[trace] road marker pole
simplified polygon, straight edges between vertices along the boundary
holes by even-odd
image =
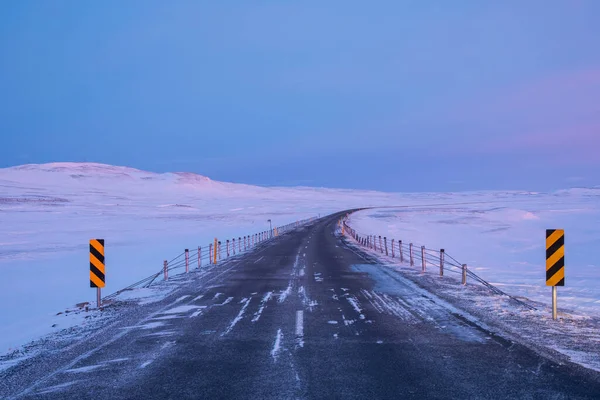
[[[467,284],[467,264],[462,264],[462,284],[465,285]]]
[[[198,268],[201,268],[201,246],[199,246],[198,249]]]
[[[425,251],[425,246],[421,246],[421,252],[422,268],[422,272],[425,273],[426,269]]]
[[[552,287],[552,316],[553,320],[557,320],[557,287],[565,285],[565,234],[563,229],[546,229],[546,285]]]
[[[413,266],[414,266],[413,248],[413,244],[411,243],[410,242],[409,247],[410,261],[410,265]]]
[[[552,286],[552,316],[553,320],[556,320],[557,318],[557,288],[556,286]]]
[[[168,279],[168,261],[165,260],[163,266],[164,280],[167,281]]]
[[[97,307],[101,308],[101,288],[105,287],[105,244],[104,239],[91,239],[89,242],[89,258],[90,262],[89,266],[90,270],[90,288],[96,288]]]
[[[445,251],[444,249],[440,249],[440,276],[443,276],[444,272],[445,253]]]
[[[213,259],[213,263],[216,264],[217,264],[217,253],[218,241],[216,237],[214,240],[214,246]]]
[[[395,257],[395,253],[394,242],[396,240],[392,239],[391,240],[392,259],[393,258]]]
[[[387,237],[384,237],[385,252],[386,256],[388,256],[388,252]]]

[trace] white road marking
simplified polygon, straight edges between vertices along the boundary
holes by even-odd
[[[296,334],[297,336],[302,337],[303,335],[303,312],[302,310],[298,310],[296,313]]]
[[[143,368],[142,369],[151,364],[154,360],[149,360],[141,364],[139,368]]]
[[[256,259],[254,263],[256,264],[257,263],[263,259],[265,257],[263,256],[259,257],[257,260]]]

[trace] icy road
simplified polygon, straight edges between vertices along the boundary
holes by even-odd
[[[61,351],[32,357],[0,378],[0,398],[41,399],[358,399],[372,398],[393,399],[428,398],[553,399],[600,398],[600,385],[595,374],[571,365],[558,365],[515,343],[489,332],[393,271],[384,269],[367,256],[347,246],[335,232],[338,214],[319,221],[261,246],[247,256],[227,261],[207,274],[191,274],[183,279],[179,290],[159,302],[145,305],[123,307],[119,317],[82,341],[75,342]]]

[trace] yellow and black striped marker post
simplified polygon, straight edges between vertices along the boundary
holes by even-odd
[[[98,309],[101,305],[101,288],[105,287],[105,260],[104,239],[93,239],[89,241],[90,255],[90,288],[97,288],[97,303]]]
[[[557,286],[564,286],[565,270],[565,247],[564,230],[560,229],[548,229],[546,232],[546,285],[552,287],[552,309],[553,319],[557,320]]]

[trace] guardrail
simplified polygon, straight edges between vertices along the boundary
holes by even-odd
[[[316,220],[317,216],[302,220],[249,235],[235,237],[230,240],[228,238],[224,243],[216,238],[214,242],[204,246],[199,246],[191,251],[187,249],[173,259],[164,261],[162,269],[156,273],[102,298],[102,302],[116,298],[121,293],[124,291],[142,287],[147,288],[157,281],[157,279],[162,274],[165,281],[169,279],[169,273],[173,271],[185,269],[185,273],[189,273],[190,268],[200,268],[211,265],[217,265],[221,262],[236,256],[250,252],[260,244],[269,242],[275,240],[280,236],[288,232],[312,222]]]
[[[385,236],[359,233],[346,222],[350,214],[346,214],[346,216],[339,220],[338,225],[340,226],[342,235],[349,236],[360,246],[367,249],[395,259],[399,259],[400,263],[409,263],[410,266],[419,265],[423,274],[429,271],[429,267],[432,267],[439,271],[439,276],[444,276],[445,272],[460,275],[462,285],[467,285],[467,276],[487,288],[495,294],[509,297],[510,299],[531,310],[537,310],[536,308],[504,292],[490,283],[486,281],[468,268],[467,264],[462,264],[446,252],[445,249],[431,249],[422,245],[417,247],[413,242],[407,243],[402,240],[389,239]]]

